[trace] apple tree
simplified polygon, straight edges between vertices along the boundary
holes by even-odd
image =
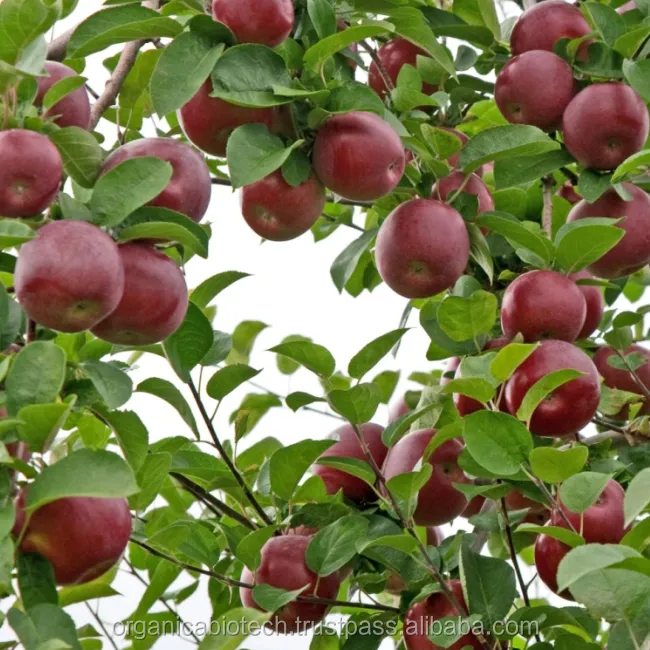
[[[526,3],[515,11],[491,0],[110,0],[70,31],[57,30],[57,22],[75,15],[77,0],[1,0],[0,5],[0,396],[0,590],[4,648],[98,650],[104,644],[143,650],[184,626],[184,602],[199,592],[213,611],[207,633],[186,635],[203,650],[233,650],[263,633],[298,634],[302,647],[318,650],[374,650],[384,642],[406,649],[642,650],[650,647],[650,362],[645,291],[650,279],[649,115],[650,87],[650,5],[646,0]],[[271,350],[282,373],[294,376],[292,393],[250,392],[231,414],[229,430],[218,430],[213,417],[223,401],[261,372],[254,347],[259,328],[250,320],[225,333],[214,320],[220,294],[246,276],[245,270],[223,269],[188,288],[185,269],[210,262],[210,198],[219,185],[239,190],[244,222],[282,256],[282,242],[302,236],[305,246],[316,246],[338,229],[350,237],[329,269],[335,288],[354,297],[381,288],[405,298],[393,330],[371,340],[348,361],[313,340],[287,332]],[[121,566],[143,583],[140,604],[122,627],[166,621],[171,628],[137,637],[74,621],[71,606],[117,595],[111,584]],[[331,439],[288,442],[263,429],[270,408],[316,409],[339,421]],[[154,396],[176,409],[187,429],[156,442],[129,403],[134,391]],[[429,339],[407,393],[395,395],[399,372],[375,368],[389,354],[398,369],[400,343],[410,328],[421,328]],[[153,354],[171,365],[176,382],[152,375],[134,386],[133,366]],[[86,67],[88,56],[102,54],[111,79],[101,89]],[[378,408],[391,402],[391,422],[379,424]],[[544,585],[545,600],[530,598],[531,581]],[[320,393],[305,388],[310,374],[319,379]],[[189,587],[172,588],[181,574]],[[461,517],[470,524],[448,530]]]

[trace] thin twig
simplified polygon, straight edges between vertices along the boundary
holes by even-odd
[[[573,525],[562,508],[560,506],[557,500],[553,496],[546,486],[544,482],[539,479],[530,472],[522,465],[521,469],[538,488],[542,491],[547,500],[547,504],[550,505],[552,510],[558,511],[560,515],[569,529],[576,533],[578,532]]]
[[[624,354],[619,350],[615,350],[617,355],[625,364],[633,378],[635,382],[641,390],[643,395],[645,396],[646,400],[650,402],[650,389],[640,378],[635,370],[631,368],[626,359]]]
[[[115,650],[119,650],[119,649],[115,641],[109,633],[105,625],[99,616],[92,608],[88,602],[84,603],[91,614],[97,623],[100,627],[105,636]]]
[[[28,344],[35,340],[36,332],[36,323],[32,319],[28,319],[27,323],[25,340],[26,344]]]
[[[553,207],[552,203],[553,197],[553,190],[554,182],[552,176],[545,176],[542,180],[543,201],[542,224],[544,229],[551,238],[552,236],[552,215]]]
[[[388,72],[382,62],[376,50],[366,41],[360,41],[358,44],[361,48],[367,52],[377,67],[378,70],[386,88],[389,93],[396,88]]]

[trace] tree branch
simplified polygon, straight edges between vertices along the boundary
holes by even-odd
[[[552,176],[545,176],[542,180],[543,201],[542,224],[544,229],[551,238],[552,235],[552,215],[553,207],[552,203],[554,182]]]
[[[388,72],[380,59],[376,50],[365,41],[360,41],[359,46],[368,53],[372,60],[375,64],[389,93],[396,88]]]
[[[527,607],[531,606],[530,600],[527,589],[519,564],[514,542],[513,534],[507,509],[505,498],[502,498],[500,502],[502,516],[504,517],[506,532],[506,536],[511,560],[513,564],[524,602]],[[541,641],[538,637],[537,642]]]

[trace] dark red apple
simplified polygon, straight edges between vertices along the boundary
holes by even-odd
[[[188,291],[182,272],[171,258],[147,245],[134,243],[120,245],[119,250],[125,273],[125,282],[123,295],[119,304],[112,314],[92,328],[93,334],[109,342],[125,345],[146,345],[162,341],[176,331],[183,321],[187,310],[188,302]]]
[[[614,279],[624,277],[639,270],[650,262],[650,197],[640,188],[630,183],[623,183],[623,187],[632,197],[631,201],[624,201],[612,187],[594,203],[580,202],[569,213],[568,222],[573,222],[583,218],[602,217],[617,219],[624,218],[615,226],[624,230],[626,234],[614,247],[598,260],[587,268],[597,278]]]
[[[313,469],[314,475],[319,476],[323,479],[328,494],[335,495],[341,490],[346,498],[355,501],[368,501],[373,500],[374,492],[368,484],[353,475],[329,466],[314,464]],[[321,458],[332,456],[354,458],[367,462],[364,452],[352,426],[345,425],[334,431],[331,437],[339,441],[322,454]],[[380,468],[383,464],[388,451],[382,440],[383,427],[372,423],[361,425],[360,429],[373,458]]]
[[[501,313],[501,323],[504,334],[509,338],[514,338],[518,333],[522,334],[526,342],[534,342],[545,338],[556,339],[572,342],[577,339],[585,323],[587,312],[586,300],[576,283],[561,273],[545,270],[536,270],[525,273],[514,280],[504,292]]]
[[[273,48],[285,41],[292,31],[294,24],[294,9],[292,0],[212,0],[212,10],[214,19],[225,24],[235,35],[239,43],[256,43],[265,45]]]
[[[495,100],[503,116],[511,123],[532,125],[547,131],[557,130],[562,123],[563,113],[576,92],[572,69],[566,61],[551,52],[543,50],[532,50],[516,56],[505,65],[497,77],[495,87]]]
[[[617,82],[592,84],[577,94],[567,107],[564,113],[562,126],[565,145],[571,154],[584,166],[600,170],[610,170],[615,168],[630,156],[643,149],[649,133],[650,120],[645,102],[629,85]]]
[[[445,369],[440,381],[440,385],[443,386],[450,382],[455,376],[456,372],[459,367],[462,360],[460,357],[450,357],[447,362]]]
[[[405,166],[405,156],[403,144],[394,129],[380,117],[372,113],[355,111],[330,117],[316,134],[313,151],[312,160],[315,172],[324,185],[336,194],[353,201],[374,201],[392,192],[397,186],[403,174]]]
[[[118,307],[124,291],[125,276],[119,249],[111,237],[94,225],[81,221],[62,220],[49,223],[38,231],[38,236],[21,247],[14,275],[16,296],[28,316],[37,323],[46,327],[63,332],[79,332],[89,329],[111,314]]]
[[[426,298],[441,292],[453,286],[463,273],[468,263],[469,255],[469,239],[464,221],[455,209],[441,201],[426,199],[412,199],[398,206],[387,218],[381,226],[377,239],[375,253],[379,273],[388,286],[400,295],[409,298]]]
[[[555,44],[562,38],[577,39],[589,34],[593,31],[578,7],[562,0],[546,0],[532,6],[521,14],[512,31],[510,42],[512,54],[519,55],[532,50],[544,50],[552,52]]]
[[[568,553],[572,550],[571,547],[554,538],[542,534],[537,537],[534,550],[535,565],[540,579],[555,594],[567,600],[574,600],[567,589],[561,593],[558,592],[557,572],[561,562]]]
[[[119,561],[129,542],[132,526],[132,520],[126,500],[117,498],[72,497],[59,499],[40,507],[28,519],[24,510],[26,490],[22,490],[16,501],[16,517],[12,534],[20,539],[19,548],[22,553],[37,553],[44,557],[52,564],[57,584],[62,585],[82,584],[93,580],[102,575]]]
[[[325,188],[314,175],[297,187],[293,187],[286,183],[280,169],[265,178],[243,188],[241,194],[241,207],[243,216],[246,222],[257,235],[272,241],[286,241],[296,238],[309,230],[321,215],[326,202]]]
[[[82,86],[67,95],[47,110],[42,117],[49,118],[54,118],[54,123],[63,128],[74,126],[85,129],[89,129],[90,115],[91,111],[89,98],[86,89]],[[61,63],[54,61],[45,61],[44,68],[49,76],[37,78],[38,90],[34,104],[41,108],[46,92],[54,85],[62,79],[78,75],[73,69]]]
[[[585,321],[583,327],[578,336],[578,339],[587,338],[597,330],[604,314],[605,304],[603,293],[600,287],[595,285],[577,285],[585,299],[587,309]],[[569,276],[573,281],[594,279],[594,275],[584,270]]]
[[[594,363],[582,350],[567,342],[555,340],[544,340],[536,350],[520,365],[506,385],[506,404],[511,414],[516,414],[528,390],[543,377],[553,372],[565,369],[575,369],[585,374],[564,384],[551,393],[535,410],[531,420],[530,429],[534,434],[542,436],[559,437],[569,435],[579,431],[591,421],[597,410],[600,397],[600,378]]]
[[[478,495],[470,500],[467,506],[463,512],[461,516],[468,519],[480,513],[485,502],[485,497]]]
[[[240,580],[246,584],[267,585],[288,591],[292,591],[307,587],[301,596],[316,596],[326,599],[336,599],[341,579],[338,572],[328,576],[319,578],[307,565],[305,557],[311,537],[293,535],[271,538],[263,547],[261,553],[261,565],[253,574],[245,567]],[[274,614],[266,625],[280,633],[289,633],[303,631],[323,620],[328,610],[327,605],[293,601]],[[253,597],[253,591],[246,588],[240,588],[240,597],[244,606],[260,609]]]
[[[495,207],[493,199],[487,187],[480,177],[476,174],[471,174],[468,181],[465,183],[465,174],[460,171],[453,172],[448,176],[439,180],[434,189],[434,195],[437,199],[438,195],[442,201],[447,201],[451,196],[455,196],[462,186],[462,192],[470,194],[476,195],[478,199],[478,214],[493,211]]]
[[[212,90],[212,82],[208,79],[190,101],[179,110],[179,121],[187,138],[197,147],[208,154],[222,158],[226,156],[226,148],[229,136],[236,128],[245,124],[256,123],[265,125],[269,130],[274,131],[278,125],[278,114],[271,108],[251,108],[234,105],[217,98],[209,97]]]
[[[423,526],[438,526],[449,522],[463,512],[467,505],[467,500],[463,494],[454,488],[453,483],[466,483],[470,482],[458,464],[458,458],[464,446],[460,440],[454,439],[442,443],[426,461],[433,466],[433,475],[420,491],[418,497],[418,502],[414,517],[416,524]],[[400,440],[389,450],[384,466],[384,474],[387,480],[404,473],[412,472],[422,457],[429,443],[436,433],[435,429],[424,429],[409,434]]]
[[[45,210],[56,198],[63,177],[63,166],[61,157],[57,149],[48,137],[40,133],[21,129],[0,131],[0,210],[0,217],[33,217]]]
[[[453,617],[456,622],[461,615],[443,593],[438,592],[411,607],[407,613],[403,627],[404,640],[407,650],[442,650],[442,647],[434,644],[430,641],[428,636],[435,621],[446,618]],[[478,638],[470,632],[451,645],[447,650],[462,650],[468,648],[479,650],[483,648]],[[467,611],[467,605],[464,598],[461,580],[451,580],[447,584],[462,607]]]
[[[574,205],[582,200],[582,198],[577,192],[573,184],[569,181],[568,181],[562,185],[562,186],[557,192],[556,194],[567,201],[572,205]]]
[[[387,42],[378,49],[377,56],[392,83],[396,87],[399,72],[406,63],[417,68],[417,56],[430,57],[426,51],[403,38],[397,38]],[[377,64],[374,60],[370,66],[368,80],[370,87],[383,98],[388,93],[388,89]],[[422,88],[422,92],[427,95],[433,94],[438,88],[425,83]]]
[[[169,138],[146,138],[127,143],[110,154],[106,160],[101,172],[102,175],[127,160],[143,157],[156,157],[170,164],[173,170],[171,180],[162,192],[147,205],[167,208],[184,214],[195,222],[199,222],[207,211],[212,191],[210,172],[202,156],[185,143]]]

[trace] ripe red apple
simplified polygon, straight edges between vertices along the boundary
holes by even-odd
[[[91,328],[114,311],[122,299],[125,283],[125,276],[119,249],[111,237],[95,226],[83,221],[64,220],[51,222],[40,229],[37,237],[21,246],[14,277],[16,296],[28,316],[37,323],[46,327],[63,332],[80,332]]]
[[[355,111],[330,117],[317,132],[314,144],[312,159],[315,172],[324,185],[333,192],[345,198],[356,201],[373,201],[390,193],[395,189],[403,175],[405,164],[404,147],[398,135],[388,123],[373,113]]]
[[[571,547],[554,538],[542,534],[537,537],[534,550],[535,566],[539,576],[543,583],[555,594],[567,600],[574,600],[568,590],[559,593],[558,589],[557,574],[559,565],[566,555],[572,550]]]
[[[433,475],[419,492],[418,503],[414,516],[416,524],[424,526],[437,526],[447,523],[462,513],[467,505],[467,500],[463,494],[454,488],[453,483],[466,483],[470,482],[458,464],[458,458],[464,446],[460,440],[452,439],[440,445],[426,461],[433,466]],[[435,429],[423,429],[409,434],[401,439],[389,450],[384,466],[384,474],[387,480],[401,474],[412,472],[422,457],[429,443],[436,433]]]
[[[452,287],[465,270],[469,257],[469,239],[464,221],[455,209],[441,201],[426,199],[413,199],[398,206],[387,218],[381,226],[377,239],[375,253],[379,273],[388,286],[400,295],[409,298],[426,298]]]
[[[58,499],[39,508],[27,520],[24,508],[26,493],[26,488],[19,495],[16,502],[16,517],[12,534],[20,540],[19,548],[22,553],[39,553],[52,564],[57,584],[62,585],[82,584],[93,580],[102,575],[119,561],[129,542],[132,524],[129,508],[125,499],[113,498],[72,497]]]
[[[650,262],[650,197],[640,188],[630,183],[622,183],[625,190],[631,194],[632,200],[628,202],[622,199],[612,187],[592,204],[582,201],[573,207],[568,217],[568,222],[573,222],[579,219],[595,217],[624,218],[615,226],[625,231],[624,237],[606,254],[587,268],[597,278],[614,279],[624,277],[639,270]]]
[[[440,385],[443,386],[450,382],[455,376],[456,372],[460,365],[461,361],[462,361],[460,357],[450,357],[447,362],[445,369],[440,381]]]
[[[439,196],[442,201],[447,201],[450,195],[455,195],[462,186],[462,192],[470,194],[476,195],[478,199],[478,214],[493,211],[495,207],[493,199],[487,187],[480,177],[476,174],[471,174],[466,184],[465,181],[465,174],[460,171],[453,172],[448,176],[439,180],[435,187],[434,192],[435,197]]]
[[[374,500],[374,493],[368,484],[353,475],[329,466],[315,464],[313,468],[314,475],[319,476],[323,479],[328,494],[335,495],[341,490],[346,498],[355,501],[367,501]],[[321,458],[332,456],[354,458],[367,462],[364,452],[352,426],[344,425],[333,432],[332,437],[339,440],[335,444],[323,453]],[[360,429],[374,459],[378,466],[382,467],[388,451],[382,440],[383,427],[372,423],[361,425]]]
[[[520,332],[526,342],[533,342],[548,338],[572,342],[576,340],[584,325],[587,312],[586,300],[575,282],[558,272],[543,270],[536,270],[525,273],[514,280],[504,292],[501,314],[501,323],[504,334],[511,339]]]
[[[234,105],[217,98],[210,97],[213,87],[209,78],[191,99],[179,110],[179,121],[187,138],[197,147],[208,154],[219,157],[225,157],[227,142],[230,135],[236,128],[245,124],[255,123],[264,124],[273,132],[278,125],[277,112],[270,108],[251,108]]]
[[[90,102],[86,89],[82,86],[66,96],[51,107],[44,114],[43,118],[54,118],[54,123],[63,128],[74,126],[85,129],[89,129],[90,115]],[[63,79],[78,75],[73,69],[61,63],[54,61],[45,61],[44,68],[49,76],[37,78],[38,91],[34,102],[36,106],[41,107],[46,93],[53,85]]]
[[[321,215],[326,202],[325,189],[318,179],[312,174],[307,181],[294,188],[285,182],[280,169],[265,178],[243,188],[241,194],[241,206],[243,217],[252,230],[260,236],[271,241],[286,241],[296,238],[309,230]]]
[[[396,86],[399,72],[406,63],[417,68],[417,56],[430,57],[426,51],[403,38],[397,38],[387,42],[379,48],[377,55],[391,82]],[[382,98],[388,94],[388,89],[378,67],[377,63],[373,61],[370,66],[368,80],[370,87]],[[422,88],[422,92],[427,95],[433,94],[437,89],[436,87],[425,83]]]
[[[578,7],[562,0],[546,0],[535,5],[523,12],[515,24],[511,35],[510,44],[513,55],[519,55],[532,50],[544,50],[552,52],[556,42],[563,38],[576,39],[589,34],[593,31]]]
[[[600,347],[594,356],[593,361],[608,388],[625,391],[642,395],[642,389],[635,380],[631,372],[615,368],[608,363],[608,358],[617,356],[615,351],[608,347]],[[635,344],[624,350],[623,355],[638,353],[642,354],[647,360],[645,364],[635,370],[636,375],[645,386],[650,388],[650,351],[640,345]],[[628,408],[626,405],[617,416],[622,419],[629,417]],[[641,414],[650,414],[650,403],[646,402],[641,409]]]
[[[0,217],[33,217],[45,210],[55,199],[62,181],[63,169],[62,159],[57,149],[48,137],[40,133],[21,129],[0,131],[0,206]]]
[[[285,41],[292,31],[294,24],[294,9],[292,0],[212,0],[212,9],[214,19],[227,25],[235,35],[239,43],[256,43],[266,45],[273,48]]]
[[[578,339],[587,338],[597,330],[604,314],[605,306],[604,296],[600,287],[595,285],[577,285],[585,299],[587,309],[585,321],[583,327],[578,336]],[[594,279],[594,275],[584,270],[569,276],[573,281]]]
[[[245,567],[240,580],[247,584],[268,585],[289,591],[297,590],[307,586],[306,590],[302,592],[302,596],[316,596],[327,599],[335,599],[340,585],[340,576],[337,572],[329,576],[320,578],[307,567],[305,556],[311,537],[294,535],[271,538],[263,547],[261,553],[261,565],[253,574]],[[327,605],[309,603],[294,601],[273,614],[267,625],[279,633],[289,633],[302,631],[321,621],[329,611]],[[240,596],[243,606],[261,609],[254,600],[252,590],[240,587]]]
[[[555,193],[559,196],[567,201],[572,205],[574,205],[582,200],[582,197],[577,193],[573,184],[569,181],[568,181],[562,185],[562,187]]]
[[[173,170],[171,180],[162,192],[147,205],[167,208],[184,214],[195,222],[199,222],[208,209],[212,190],[210,172],[202,156],[185,143],[168,138],[146,138],[130,142],[118,148],[108,156],[101,171],[102,175],[127,160],[142,157],[156,157],[170,164]]]
[[[125,345],[146,345],[162,341],[178,329],[185,317],[188,303],[188,292],[183,274],[174,261],[166,255],[145,244],[128,243],[120,246],[119,250],[125,273],[125,282],[123,296],[116,309],[106,318],[92,328],[93,334],[109,342]]]
[[[572,69],[566,61],[551,52],[543,50],[532,50],[516,56],[505,65],[497,77],[495,87],[495,100],[503,116],[512,124],[526,124],[535,126],[546,131],[556,130],[562,123],[563,113],[576,92]]]
[[[582,350],[567,342],[555,340],[545,340],[518,368],[506,385],[506,404],[511,414],[516,414],[528,390],[541,378],[552,372],[565,369],[573,369],[586,373],[562,385],[547,397],[534,411],[531,421],[530,429],[534,434],[542,436],[559,437],[572,434],[580,430],[590,422],[597,410],[600,397],[600,378],[593,362]]]
[[[443,618],[454,617],[456,621],[460,614],[443,593],[438,592],[411,607],[407,613],[404,623],[404,640],[407,650],[442,650],[441,646],[435,645],[429,640],[428,635],[434,622]],[[466,648],[481,650],[482,646],[479,640],[474,634],[470,633],[462,637],[446,650],[462,650]],[[447,584],[466,613],[467,609],[460,580],[450,580]]]
[[[467,506],[461,515],[463,517],[468,519],[480,513],[484,503],[486,499],[483,496],[477,495],[470,500]]]
[[[403,395],[398,402],[394,403],[391,408],[389,415],[389,423],[391,423],[410,412],[411,410],[406,400],[406,395]]]
[[[629,85],[617,82],[592,84],[577,94],[567,107],[564,113],[562,126],[565,144],[570,153],[584,166],[601,170],[610,170],[615,168],[630,156],[643,149],[649,133],[650,120],[645,102]]]

